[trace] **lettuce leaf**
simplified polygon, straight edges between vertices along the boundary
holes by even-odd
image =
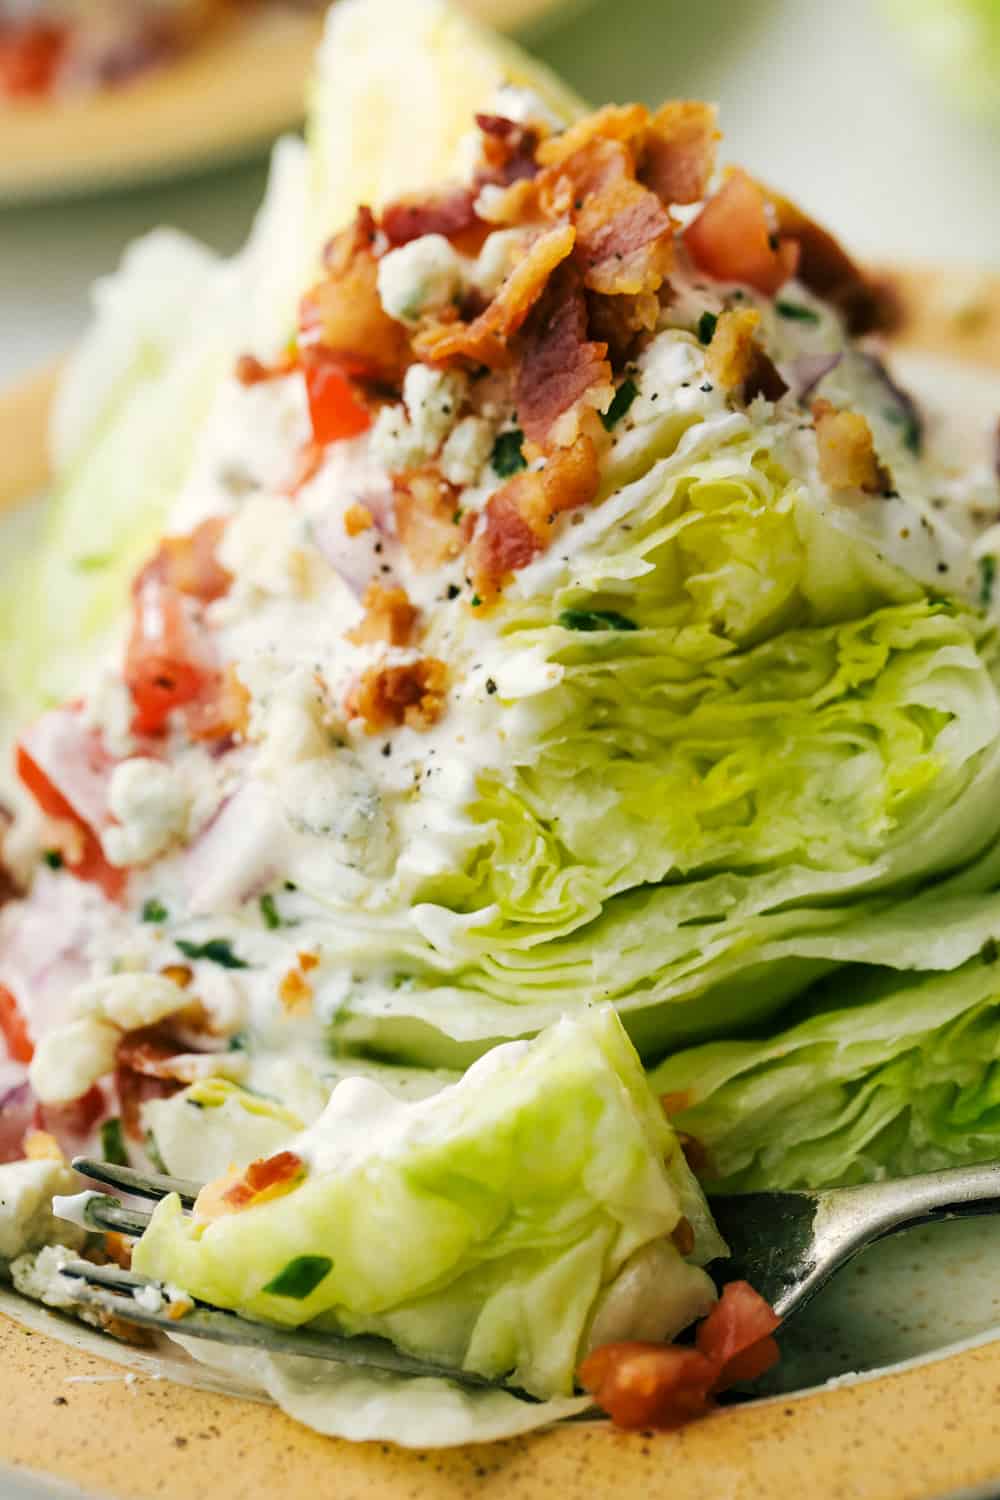
[[[796,1023],[759,1040],[718,1042],[684,1051],[666,1060],[650,1075],[651,1086],[670,1098],[675,1125],[696,1137],[708,1153],[704,1181],[720,1192],[802,1188],[855,1183],[995,1158],[1000,1149],[1000,948],[979,926],[966,934],[966,941],[981,941],[981,953],[950,973],[917,975],[906,981],[886,970],[847,967],[815,990]],[[889,925],[884,940],[909,941],[910,935]],[[991,930],[1000,935],[1000,914],[993,898]],[[944,928],[950,913],[943,909],[935,919]]]
[[[592,1318],[602,1310],[603,1326],[620,1327],[620,1314],[606,1305],[624,1268],[655,1247],[658,1295],[669,1321],[658,1333],[669,1337],[709,1307],[715,1292],[700,1266],[724,1251],[704,1200],[611,1007],[559,1023],[532,1042],[498,1048],[453,1086],[423,1102],[398,1103],[369,1080],[351,1079],[337,1087],[320,1121],[290,1145],[308,1165],[305,1177],[284,1194],[218,1217],[184,1216],[176,1196],[160,1203],[135,1253],[134,1269],[178,1284],[202,1299],[285,1325],[312,1323],[384,1335],[409,1352],[511,1382],[542,1398],[573,1395],[574,1375]],[[692,1228],[690,1264],[669,1239],[683,1217]]]

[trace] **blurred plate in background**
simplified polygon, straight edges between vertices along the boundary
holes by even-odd
[[[264,10],[195,47],[178,60],[124,87],[53,104],[0,104],[0,205],[82,194],[173,177],[251,157],[283,131],[297,128],[303,116],[306,86],[323,22],[317,15],[289,10]],[[555,11],[567,9],[567,0],[465,0],[466,8],[480,20],[505,31],[533,28]]]

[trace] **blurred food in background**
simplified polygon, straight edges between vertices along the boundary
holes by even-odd
[[[212,31],[263,3],[285,3],[289,0],[0,0],[0,93],[10,99],[37,100],[119,86],[179,55]],[[325,0],[296,0],[297,6],[318,9]]]
[[[890,12],[907,33],[926,71],[946,84],[967,110],[1000,118],[1000,0],[888,0]]]

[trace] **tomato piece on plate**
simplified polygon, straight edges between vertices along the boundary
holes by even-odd
[[[767,295],[773,295],[796,272],[799,256],[798,246],[792,239],[781,239],[772,229],[768,218],[767,199],[763,189],[744,171],[737,168],[684,232],[685,245],[698,267],[716,279],[744,283]]]
[[[636,1341],[624,1341],[598,1347],[584,1360],[579,1371],[579,1381],[618,1427],[673,1429],[707,1412],[712,1406],[711,1392],[717,1375],[717,1366],[697,1349]]]
[[[319,351],[307,351],[302,358],[311,422],[315,441],[322,445],[357,436],[370,427],[372,419],[368,408],[359,398],[350,380],[340,364]]]
[[[26,1022],[13,993],[4,985],[0,983],[0,1036],[4,1040],[8,1056],[13,1061],[28,1064],[32,1060],[34,1048]]]
[[[718,1373],[714,1389],[721,1389],[737,1382],[753,1379],[771,1367],[779,1357],[778,1348],[772,1336],[781,1321],[766,1301],[745,1281],[734,1281],[726,1285],[718,1302],[697,1328],[696,1348],[717,1367]]]

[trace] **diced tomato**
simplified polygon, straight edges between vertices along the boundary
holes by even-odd
[[[250,694],[238,676],[234,667],[231,663],[223,672],[214,674],[204,687],[198,699],[185,708],[185,721],[188,734],[192,740],[207,741],[223,741],[233,736],[245,734],[249,726]]]
[[[212,680],[213,669],[208,660],[208,654],[185,608],[184,595],[154,575],[146,575],[135,594],[132,630],[126,654],[125,679],[135,707],[134,731],[141,734],[158,735],[165,731],[170,714],[176,709],[192,703]]]
[[[312,350],[305,353],[302,360],[313,433],[316,442],[323,445],[356,436],[368,429],[372,420],[370,412],[357,395],[351,382],[338,362],[323,355],[322,351]]]
[[[67,28],[42,21],[0,29],[0,92],[12,96],[40,96],[51,91],[68,41]]]
[[[251,1163],[240,1177],[227,1188],[223,1195],[223,1200],[231,1210],[243,1209],[266,1194],[270,1197],[289,1190],[305,1175],[305,1165],[301,1157],[290,1151],[282,1151],[270,1157],[259,1159]]]
[[[34,1048],[25,1019],[12,992],[0,983],[0,1036],[4,1040],[8,1056],[13,1061],[28,1064],[32,1060]]]
[[[719,1301],[697,1328],[696,1344],[699,1351],[714,1363],[718,1372],[714,1389],[722,1389],[739,1381],[754,1379],[772,1366],[779,1357],[778,1348],[772,1336],[781,1321],[766,1301],[744,1280],[726,1284]]]
[[[79,850],[64,856],[66,868],[76,877],[99,885],[112,901],[121,897],[127,874],[107,863],[97,831],[106,814],[107,784],[112,764],[97,733],[85,727],[78,708],[69,706],[48,712],[28,730],[16,748],[15,765],[19,778],[46,816],[70,822],[79,832]]]
[[[772,229],[768,219],[766,197],[760,186],[741,170],[736,169],[684,233],[685,244],[694,261],[705,272],[717,279],[744,283],[771,296],[795,273],[799,254],[797,243],[789,239],[780,239]]]
[[[713,1405],[711,1394],[717,1371],[715,1364],[696,1349],[635,1341],[609,1344],[594,1350],[584,1361],[579,1371],[579,1381],[618,1426],[631,1429],[648,1427],[670,1430],[704,1414]]]

